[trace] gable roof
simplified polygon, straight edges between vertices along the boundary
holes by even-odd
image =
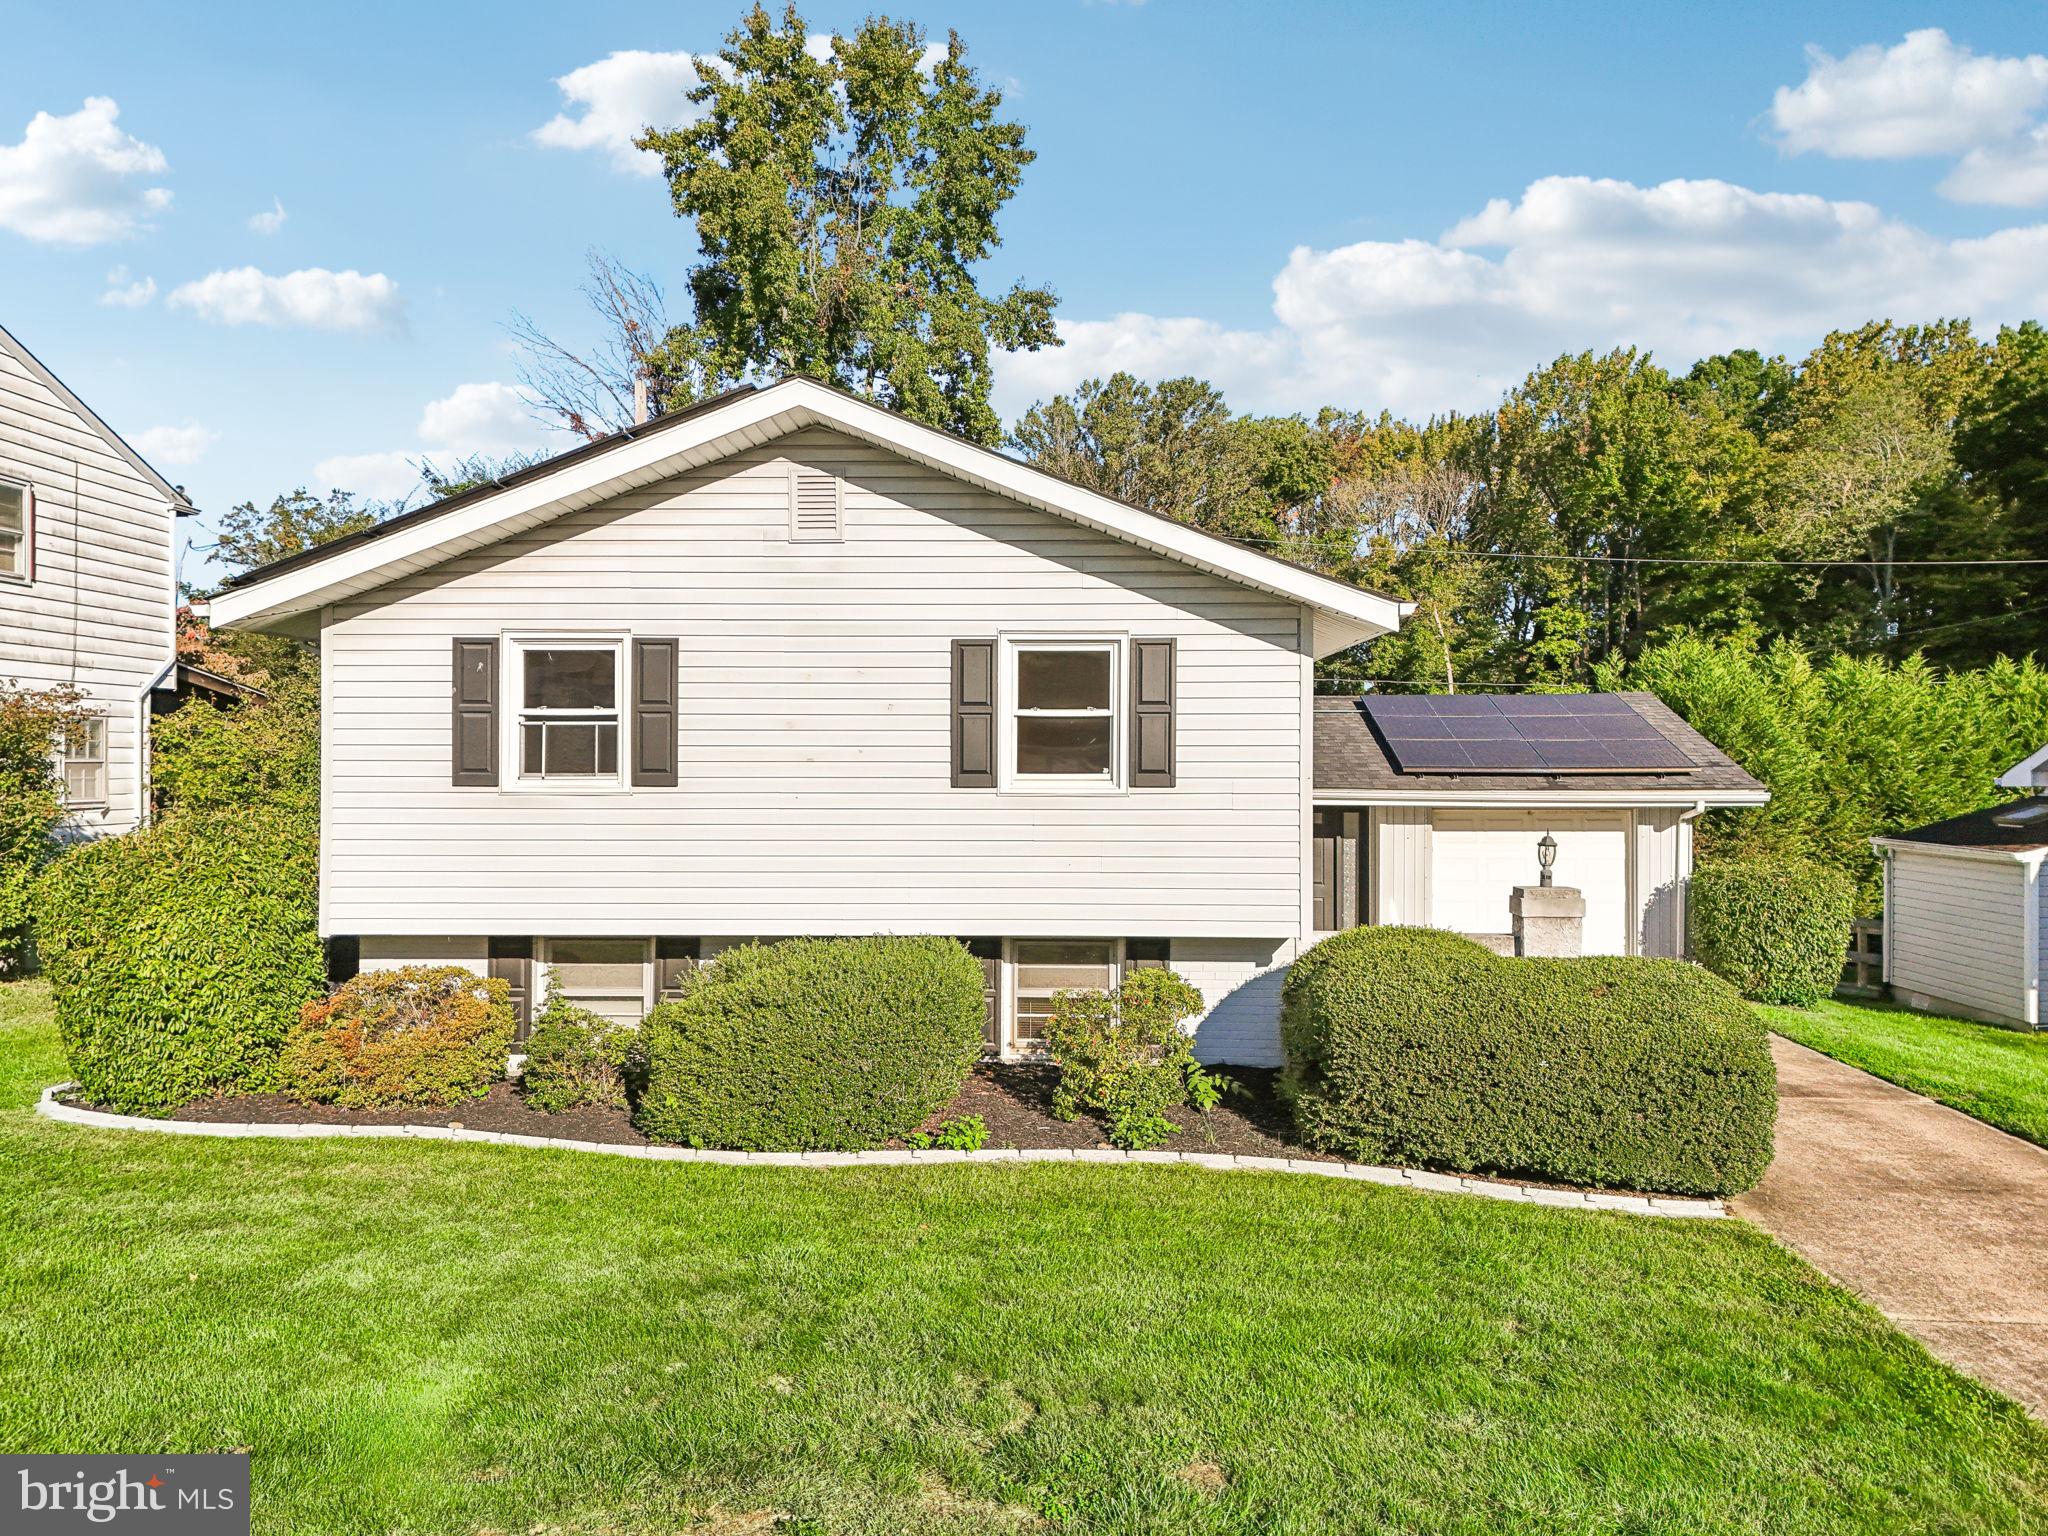
[[[2048,744],[2014,765],[1998,776],[1995,782],[1999,787],[2028,790],[2034,790],[2048,785]]]
[[[2048,848],[2048,818],[2024,821],[2016,825],[2005,825],[1999,820],[2020,807],[2046,803],[2037,799],[2005,802],[1915,828],[1895,832],[1871,839],[1874,846],[1919,845],[1942,848],[1990,851],[2021,854]]]
[[[1315,699],[1314,787],[1317,800],[1359,803],[1594,803],[1761,805],[1769,799],[1766,788],[1650,692],[1627,692],[1603,696],[1621,700],[1686,759],[1683,770],[1648,772],[1587,771],[1554,773],[1404,772],[1378,735],[1360,698],[1324,696]]]
[[[788,378],[771,385],[731,392],[580,447],[514,474],[232,579],[211,602],[211,621],[219,627],[279,628],[304,615],[579,510],[814,425],[832,428],[1013,500],[1062,517],[1243,585],[1304,604],[1316,614],[1314,649],[1318,657],[1393,630],[1413,606],[1344,583],[1110,498],[812,379]]]
[[[168,482],[101,418],[77,396],[22,343],[0,325],[0,347],[13,356],[36,378],[63,402],[115,452],[162,494],[177,516],[193,515],[196,509],[182,490]]]

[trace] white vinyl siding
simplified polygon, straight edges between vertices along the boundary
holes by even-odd
[[[324,929],[333,933],[743,934],[908,931],[1036,936],[1294,937],[1300,930],[1305,848],[1302,619],[1300,608],[817,428],[579,513],[329,610],[324,627]],[[677,638],[680,651],[679,787],[595,795],[545,789],[456,789],[449,784],[451,639],[558,627]],[[1176,788],[1016,795],[950,786],[950,641],[1003,634],[1140,634],[1178,641]],[[788,536],[791,467],[835,474],[842,480],[844,543],[793,543]]]
[[[151,483],[66,401],[6,347],[0,344],[0,479],[34,488],[33,581],[0,581],[0,680],[31,690],[69,685],[84,695],[87,709],[106,718],[105,805],[76,811],[66,825],[72,835],[97,835],[131,829],[142,816],[141,724],[147,689],[172,658],[173,590],[173,518],[161,488]]]
[[[1640,809],[1634,813],[1635,886],[1633,899],[1637,913],[1637,953],[1647,956],[1678,958],[1686,954],[1685,899],[1690,853],[1690,824],[1679,809]]]
[[[2023,895],[2027,869],[2017,861],[1960,857],[1898,849],[1893,855],[1886,937],[1891,985],[1902,996],[1976,1016],[2009,1022],[2026,1022],[2027,986]]]
[[[1432,922],[1432,815],[1428,808],[1384,807],[1370,811],[1371,840],[1367,860],[1367,876],[1371,889],[1369,922],[1389,926],[1429,926]]]

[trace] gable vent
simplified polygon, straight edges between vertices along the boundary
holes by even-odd
[[[790,539],[799,542],[838,542],[844,539],[842,482],[835,475],[795,468],[790,475]]]

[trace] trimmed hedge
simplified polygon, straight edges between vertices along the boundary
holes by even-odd
[[[1723,981],[1683,961],[1622,957],[1507,959],[1457,935],[1433,929],[1358,928],[1320,942],[1292,966],[1284,992],[1283,1032],[1288,1064],[1281,1081],[1305,1144],[1369,1162],[1428,1165],[1664,1193],[1725,1194],[1752,1187],[1771,1161],[1776,1078],[1759,1017]]]
[[[1855,889],[1847,877],[1828,867],[1802,860],[1743,860],[1708,864],[1695,872],[1688,890],[1689,941],[1693,957],[1747,997],[1766,1003],[1811,1007],[1832,994],[1840,978],[1853,924]]]
[[[482,1096],[503,1079],[516,1024],[506,980],[480,977],[462,966],[413,965],[358,974],[327,998],[303,1005],[299,1022],[285,1041],[279,1070],[284,1091],[297,1100],[356,1109],[449,1105]]]
[[[784,1151],[861,1149],[910,1134],[958,1093],[979,1054],[984,1013],[982,967],[957,940],[937,937],[883,936],[841,939],[797,939],[730,950],[699,970],[685,996],[658,1006],[642,1025],[648,1079],[636,1122],[649,1138],[701,1147]]]
[[[324,961],[317,929],[317,847],[313,828],[304,817],[248,809],[170,818],[150,829],[73,848],[46,872],[39,896],[39,948],[54,993],[58,1026],[72,1073],[87,1100],[128,1113],[167,1114],[198,1096],[275,1088],[280,1047],[304,1004],[324,990]]]

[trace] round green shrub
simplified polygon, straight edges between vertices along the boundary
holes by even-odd
[[[958,1093],[980,1052],[984,1012],[982,967],[957,940],[941,937],[881,936],[837,939],[797,939],[730,950],[699,970],[684,997],[659,1005],[642,1026],[648,1078],[636,1121],[649,1138],[694,1146],[773,1151],[854,1150],[909,1135]]]
[[[1725,1194],[1753,1186],[1771,1160],[1776,1080],[1761,1021],[1729,986],[1700,968],[1680,961],[1626,957],[1504,958],[1458,935],[1435,930],[1368,926],[1324,940],[1293,964],[1284,990],[1283,1035],[1288,1065],[1281,1081],[1305,1144],[1368,1162],[1435,1166],[1664,1193]]]
[[[1810,1008],[1832,994],[1841,974],[1854,916],[1854,887],[1845,876],[1823,865],[1797,860],[1743,860],[1708,864],[1695,872],[1688,889],[1689,934],[1692,956],[1747,997],[1763,1002]]]
[[[74,848],[45,874],[38,901],[40,952],[54,993],[58,1026],[73,1075],[87,1100],[129,1113],[166,1114],[198,1096],[274,1088],[281,1046],[304,1004],[324,991],[324,961],[317,929],[317,840],[304,816],[246,810],[172,817],[149,829]]]

